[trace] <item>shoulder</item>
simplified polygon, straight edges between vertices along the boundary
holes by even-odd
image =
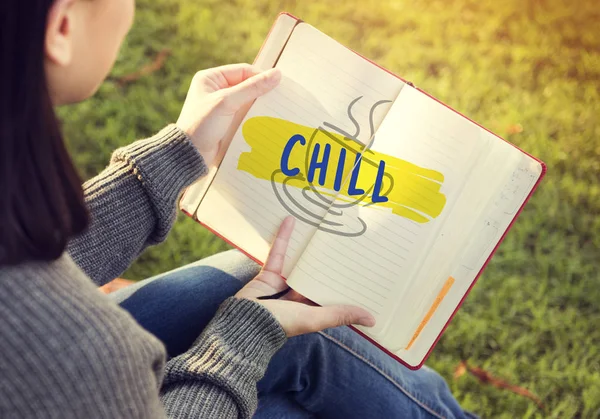
[[[40,412],[48,412],[47,418],[58,412],[60,417],[107,416],[118,417],[122,414],[131,417],[141,417],[148,414],[143,409],[159,409],[158,394],[165,354],[162,344],[139,326],[131,316],[99,292],[92,283],[66,255],[59,260],[48,264],[39,264],[0,270],[0,372],[0,417],[9,412],[20,417],[38,416]],[[35,408],[38,414],[28,415],[26,410]]]

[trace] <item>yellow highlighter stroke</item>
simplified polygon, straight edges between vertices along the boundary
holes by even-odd
[[[357,205],[371,205],[375,207],[391,209],[392,213],[419,223],[427,223],[440,215],[446,203],[446,196],[439,191],[444,181],[444,175],[437,171],[421,167],[396,157],[370,150],[363,151],[364,145],[337,133],[330,132],[323,129],[305,126],[274,117],[261,116],[248,119],[242,127],[242,135],[252,151],[243,152],[240,156],[237,168],[257,178],[271,181],[273,173],[281,169],[283,149],[292,136],[301,135],[306,139],[306,144],[295,144],[287,159],[287,166],[299,169],[300,175],[292,178],[279,176],[277,182],[302,189],[316,186],[330,191],[332,196],[338,195],[342,200],[346,197],[355,201]],[[357,199],[356,194],[350,194],[349,187],[340,188],[339,179],[336,184],[336,175],[341,174],[344,179],[349,177],[355,165],[356,154],[363,153],[355,185],[356,189],[365,190],[364,199]],[[386,202],[374,202],[373,196],[375,181],[381,161],[386,162],[381,187],[381,195],[388,198]],[[310,183],[307,177],[316,147],[317,160],[320,164],[318,169],[312,170],[318,174]]]

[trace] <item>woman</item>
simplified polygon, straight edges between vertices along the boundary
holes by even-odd
[[[410,372],[344,327],[309,333],[350,323],[372,326],[375,320],[364,310],[354,307],[314,307],[304,304],[301,296],[291,293],[280,299],[262,299],[286,288],[280,274],[287,243],[293,229],[293,218],[284,220],[263,270],[239,254],[229,252],[140,283],[110,298],[100,294],[96,287],[120,275],[145,247],[164,240],[175,218],[176,200],[182,189],[204,174],[214,158],[235,111],[277,85],[281,75],[275,70],[260,73],[250,65],[225,66],[196,74],[178,121],[153,137],[115,151],[107,169],[82,187],[64,145],[53,107],[91,97],[110,70],[133,17],[134,0],[3,0],[0,6],[0,312],[0,418],[60,418],[251,417],[305,417],[315,414],[334,417],[465,417],[440,376],[428,369]]]

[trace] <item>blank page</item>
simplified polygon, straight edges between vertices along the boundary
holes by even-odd
[[[469,238],[461,249],[448,273],[455,280],[453,285],[430,318],[409,350],[403,349],[396,351],[397,355],[411,365],[419,365],[422,361],[452,315],[506,231],[542,174],[542,167],[540,163],[514,147],[482,129],[481,134],[494,143],[491,155],[501,156],[506,153],[516,156],[516,159],[506,159],[506,165],[502,175],[496,174],[502,179],[499,186],[494,189],[483,210],[476,219],[475,225]],[[478,172],[481,177],[489,179],[495,172],[484,169]],[[422,320],[423,312],[417,314],[417,324]]]
[[[492,250],[488,245],[501,237],[486,229],[482,228],[483,221],[488,215],[488,205],[500,191],[524,158],[531,162],[535,161],[513,146],[493,135],[421,92],[406,89],[396,102],[381,128],[389,121],[393,121],[396,127],[427,132],[431,138],[438,137],[437,144],[417,140],[414,149],[422,148],[421,153],[433,155],[436,149],[448,155],[445,172],[448,181],[455,172],[462,178],[460,189],[448,194],[444,218],[440,217],[440,228],[435,232],[424,256],[416,270],[411,275],[411,284],[397,305],[391,329],[394,337],[389,349],[398,350],[407,346],[416,331],[428,333],[438,327],[438,333],[444,323],[438,323],[439,317],[432,317],[437,311],[443,312],[450,307],[455,308],[464,294],[464,287],[471,284],[466,277],[457,273],[454,268],[468,247],[474,242],[473,253],[479,255]],[[452,284],[436,307],[432,308],[451,277]],[[534,185],[518,186],[523,200]],[[472,263],[479,271],[484,263],[479,261]],[[452,131],[457,124],[464,125],[461,131]],[[507,225],[514,215],[505,219],[500,225]],[[466,161],[460,162],[459,155],[469,155]],[[429,331],[418,329],[429,325]],[[452,154],[452,148],[457,149],[456,153]],[[504,233],[505,227],[497,231]],[[457,294],[462,288],[463,294]]]
[[[302,134],[309,140],[319,127],[356,138],[357,143],[366,144],[404,85],[402,81],[349,50],[309,25],[301,23],[294,30],[276,66],[281,69],[283,76],[281,84],[271,92],[255,101],[235,135],[217,174],[197,213],[199,220],[259,260],[264,261],[271,241],[284,217],[291,213],[299,218],[287,256],[284,273],[287,277],[327,210],[327,199],[332,199],[333,193],[325,188],[308,189],[306,182],[290,179],[280,171],[280,161],[285,145],[293,135]],[[305,175],[310,150],[308,146],[296,145],[296,158],[301,160],[299,176]]]

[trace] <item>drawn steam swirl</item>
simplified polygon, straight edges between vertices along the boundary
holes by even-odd
[[[294,195],[298,188],[287,185],[291,180],[305,181],[306,179],[302,173],[295,176],[285,176],[279,168],[271,174],[271,184],[276,197],[282,206],[291,214],[300,220],[325,232],[342,236],[353,237],[360,236],[366,232],[367,226],[363,219],[344,210],[356,206],[373,192],[374,185],[370,186],[368,190],[357,198],[349,202],[343,202],[335,199],[331,194],[323,193],[312,183],[302,189],[300,197]],[[352,114],[352,107],[363,97],[360,96],[350,102],[347,109],[347,113],[355,128],[355,133],[351,134],[332,124],[324,121],[323,126],[343,136],[343,142],[359,142],[360,126]],[[367,164],[376,165],[365,156],[369,153],[373,153],[370,149],[375,137],[375,129],[373,119],[376,108],[383,104],[392,102],[388,100],[380,100],[372,105],[369,115],[370,141],[363,153],[362,161]],[[327,135],[334,141],[344,145],[340,140],[322,127],[314,130],[307,144],[304,173],[308,173],[309,160],[308,155],[315,140],[316,135],[320,133]],[[383,195],[387,195],[392,189],[394,184],[393,177],[386,173],[389,186]],[[329,215],[323,220],[323,209]],[[373,205],[371,202],[363,206]]]

